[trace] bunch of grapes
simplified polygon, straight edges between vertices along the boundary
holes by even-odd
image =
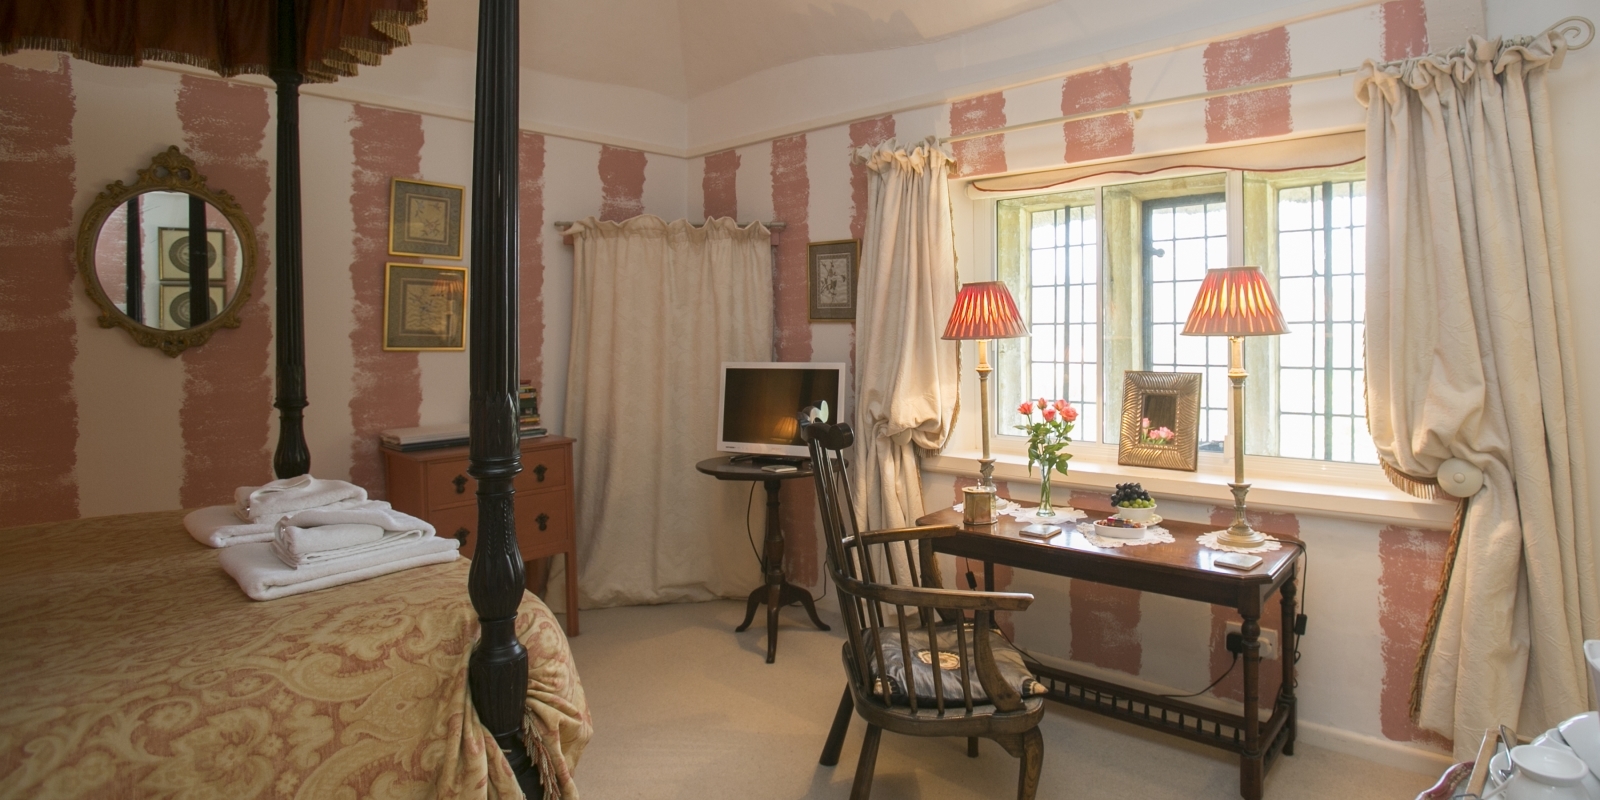
[[[1148,492],[1138,483],[1117,484],[1116,490],[1111,496],[1111,502],[1114,507],[1131,508],[1149,508],[1154,507],[1155,503]]]

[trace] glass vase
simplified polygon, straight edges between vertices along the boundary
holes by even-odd
[[[1035,514],[1039,517],[1052,517],[1056,513],[1051,504],[1051,482],[1053,469],[1047,468],[1042,471],[1040,487],[1040,499],[1038,508]]]

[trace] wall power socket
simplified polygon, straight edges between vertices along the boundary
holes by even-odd
[[[1278,630],[1262,628],[1258,637],[1260,657],[1265,660],[1278,658]],[[1240,634],[1242,622],[1237,621],[1227,621],[1225,634]]]

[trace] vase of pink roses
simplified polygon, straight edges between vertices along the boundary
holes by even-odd
[[[1036,401],[1024,401],[1017,411],[1027,419],[1027,424],[1015,426],[1027,436],[1030,475],[1035,464],[1041,467],[1040,502],[1036,516],[1049,517],[1055,514],[1051,504],[1051,475],[1058,470],[1063,475],[1068,474],[1068,462],[1072,456],[1066,450],[1071,441],[1070,436],[1079,412],[1067,401],[1060,399],[1049,401],[1041,398]],[[1040,419],[1035,421],[1034,415],[1037,410]]]

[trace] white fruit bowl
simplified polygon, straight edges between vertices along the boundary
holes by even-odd
[[[1150,522],[1155,515],[1157,507],[1153,505],[1149,508],[1132,508],[1120,506],[1116,508],[1118,518],[1131,522],[1146,524]]]

